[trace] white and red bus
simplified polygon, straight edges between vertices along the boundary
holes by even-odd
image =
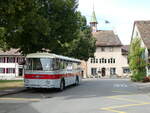
[[[80,67],[80,60],[63,56],[58,55],[50,53],[33,53],[26,56],[25,74],[24,77],[24,84],[26,88],[58,88],[61,90],[63,90],[66,86],[74,84],[78,85],[80,83],[82,74],[82,71]]]

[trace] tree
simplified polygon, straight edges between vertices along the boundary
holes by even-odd
[[[76,10],[78,5],[76,0],[1,0],[0,3],[0,27],[4,28],[5,30],[3,37],[3,38],[0,39],[7,45],[7,48],[19,48],[19,50],[22,54],[27,55],[25,54],[41,51],[49,50],[54,53],[64,55],[77,57],[78,58],[87,59],[87,57],[92,55],[94,51],[94,46],[94,42],[92,38],[91,37],[91,33],[90,29],[85,23],[86,20],[84,16],[83,18],[80,13]],[[83,52],[85,56],[78,54],[77,56],[78,49],[73,48],[71,47],[79,46],[77,47],[82,46],[81,42],[88,47],[89,47],[87,51],[88,52]],[[77,54],[75,54],[71,53],[73,52]]]
[[[45,47],[45,49],[49,49],[53,52],[55,52],[56,47],[58,51],[61,47],[61,43],[64,43],[72,41],[75,37],[74,34],[74,30],[75,32],[77,28],[76,19],[76,11],[77,5],[76,0],[64,0],[66,1],[58,0],[2,0],[4,1],[0,1],[0,6],[1,18],[0,25],[6,29],[7,36],[6,37],[7,44],[11,47],[16,48],[20,48],[20,52],[24,54],[30,53],[38,51],[42,51]]]
[[[6,51],[8,48],[7,44],[5,42],[6,38],[5,40],[5,29],[2,27],[0,27],[0,49],[3,49],[1,50]]]
[[[78,28],[74,34],[76,35],[76,38],[73,39],[72,42],[67,43],[63,43],[61,49],[65,50],[61,53],[64,55],[72,57],[79,58],[79,59],[87,61],[90,58],[88,57],[93,57],[94,55],[95,49],[96,51],[96,47],[95,45],[96,39],[93,37],[92,36],[91,28],[87,25],[86,18],[83,16],[82,16],[80,12],[77,12],[77,22]],[[59,54],[60,54],[60,52],[56,53]]]
[[[141,48],[141,40],[138,38],[134,38],[132,42],[130,51],[129,56],[129,65],[132,72],[132,80],[135,81],[139,81],[143,80],[143,79],[146,75],[146,62],[144,58],[145,58],[144,53],[145,55],[145,49],[143,48]]]
[[[78,24],[80,28],[79,31],[76,32],[80,32],[78,34],[78,38],[74,40],[73,41],[70,46],[69,48],[70,48],[68,53],[69,53],[70,56],[73,56],[86,61],[90,58],[88,57],[94,57],[94,55],[96,48],[96,44],[95,46],[96,39],[92,36],[91,29],[89,26],[87,26],[86,18],[84,16],[83,17],[79,11],[78,14],[78,19],[79,23],[78,21],[79,24]]]
[[[39,42],[39,46],[37,46],[39,41],[46,37],[48,33],[48,20],[47,20],[42,16],[38,14],[39,9],[41,4],[37,3],[37,0],[2,0],[4,1],[0,1],[0,9],[1,15],[0,13],[1,18],[0,25],[5,28],[5,40],[7,45],[11,48],[19,48],[22,53],[24,54],[32,52],[34,52],[38,49],[40,49],[42,44],[40,43]],[[42,43],[44,42],[42,41],[41,41]]]

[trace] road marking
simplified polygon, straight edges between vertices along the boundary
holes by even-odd
[[[139,103],[144,103],[146,102],[140,101],[139,101],[131,99],[124,98],[118,97],[107,97],[109,98],[117,100],[121,100],[130,102]]]
[[[111,98],[112,96],[112,98],[115,97],[122,97],[127,96],[134,95],[136,94],[123,94],[125,95],[121,95],[109,96],[105,97],[107,98]]]
[[[123,91],[115,90],[117,91],[113,91],[111,92],[120,93],[124,93],[131,94],[131,92]]]
[[[40,101],[42,99],[38,99],[36,98],[34,99],[30,98],[32,99],[28,98],[0,98],[0,100],[13,100],[26,101]]]
[[[150,104],[150,102],[146,102],[134,100],[132,99],[123,98],[121,97],[128,96],[130,95],[118,95],[116,96],[110,96],[106,98],[108,98],[118,100],[126,101],[130,102],[134,102],[136,104],[128,104],[115,106],[111,106],[102,108],[100,109],[103,110],[117,113],[126,113],[128,112],[116,110],[115,109],[129,107],[136,106],[140,106]]]
[[[127,113],[125,112],[116,110],[108,108],[101,108],[101,110],[109,111],[117,113]]]
[[[113,87],[122,88],[127,88],[129,86],[127,84],[123,83],[121,84],[113,84]]]
[[[139,106],[150,104],[150,103],[145,102],[147,103],[134,104],[128,104],[116,106],[107,107],[103,108],[101,108],[101,110],[112,111],[110,112],[121,113],[127,113],[123,111],[113,110],[115,109],[128,107]]]
[[[144,103],[134,104],[130,104],[120,105],[116,106],[106,107],[107,109],[111,109],[122,108],[126,107],[137,106],[150,104],[150,103],[146,102]],[[103,109],[103,108],[102,107],[102,109]]]

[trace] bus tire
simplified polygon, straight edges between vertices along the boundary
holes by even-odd
[[[63,78],[60,83],[60,87],[59,90],[62,91],[65,89],[65,82]]]
[[[76,76],[75,85],[79,85],[79,78],[80,77]]]

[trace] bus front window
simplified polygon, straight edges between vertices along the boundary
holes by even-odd
[[[46,71],[52,71],[53,69],[53,64],[52,66],[53,62],[53,59],[47,58],[27,58],[26,69],[27,70],[31,70]]]

